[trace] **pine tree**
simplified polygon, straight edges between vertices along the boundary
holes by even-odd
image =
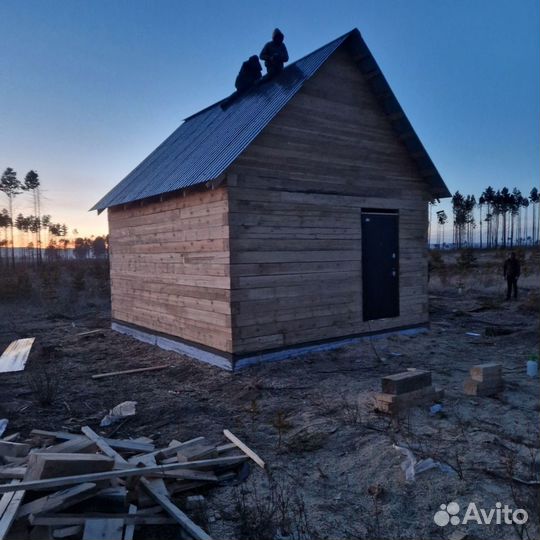
[[[20,182],[17,178],[16,172],[12,168],[8,167],[5,170],[0,179],[0,191],[4,192],[8,198],[10,222],[11,240],[11,254],[12,266],[15,267],[14,235],[13,205],[13,199],[21,193],[22,186]]]

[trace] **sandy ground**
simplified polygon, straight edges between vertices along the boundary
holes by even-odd
[[[208,511],[204,519],[212,536],[221,539],[245,538],[414,539],[446,538],[457,529],[479,539],[539,538],[537,487],[511,481],[512,476],[527,480],[538,479],[540,456],[538,449],[538,380],[526,377],[525,359],[538,349],[539,283],[532,258],[524,270],[519,301],[503,302],[503,281],[498,269],[500,255],[495,261],[481,261],[480,267],[457,274],[445,254],[446,266],[432,275],[430,286],[431,331],[411,337],[400,335],[367,340],[353,346],[266,365],[231,374],[106,330],[104,335],[78,339],[77,332],[109,327],[107,298],[89,299],[83,294],[71,296],[69,308],[59,309],[36,301],[1,302],[0,345],[2,349],[13,339],[36,336],[36,343],[25,371],[0,376],[0,417],[9,418],[9,433],[20,430],[24,436],[33,428],[77,431],[84,423],[96,428],[107,409],[124,400],[138,401],[137,414],[114,435],[120,437],[150,436],[163,445],[173,438],[183,440],[202,435],[220,443],[224,427],[232,430],[268,462],[268,474],[255,466],[242,486],[224,485],[207,492]],[[380,388],[380,377],[410,368],[431,369],[434,383],[445,390],[443,414],[430,415],[429,406],[416,407],[395,422],[373,410],[373,396]],[[525,530],[509,525],[465,525],[440,527],[433,522],[434,513],[452,500],[464,507],[471,501],[488,510],[498,502],[527,510],[531,518]],[[502,363],[506,390],[496,397],[470,397],[463,394],[463,382],[471,365],[497,360]],[[418,459],[431,457],[450,466],[452,471],[435,469],[420,473],[413,482],[406,482],[400,465],[404,457],[393,445],[408,445]],[[93,373],[170,363],[170,369],[93,381]],[[58,385],[51,406],[39,406],[34,388],[36,379]],[[136,538],[180,538],[174,528],[142,528]],[[503,328],[509,333],[494,337],[485,335],[487,327]]]

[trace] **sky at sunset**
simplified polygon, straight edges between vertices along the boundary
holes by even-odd
[[[42,181],[45,213],[88,236],[107,233],[106,217],[87,210],[130,171],[180,124],[183,118],[231,93],[240,64],[251,55],[258,53],[276,25],[283,30],[292,61],[353,28],[358,27],[450,190],[478,194],[488,185],[516,187],[527,193],[538,183],[539,157],[539,9],[537,0],[387,0],[238,2],[234,1],[102,0],[1,0],[2,37],[0,55],[0,168],[13,167],[22,179],[29,169],[37,169]],[[30,211],[30,195],[20,195],[15,201],[15,211]],[[0,192],[0,209],[8,204]]]

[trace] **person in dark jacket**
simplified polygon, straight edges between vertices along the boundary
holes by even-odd
[[[248,89],[261,78],[262,68],[257,55],[253,55],[246,61],[242,65],[235,82],[235,86],[238,92],[243,92]]]
[[[277,28],[273,30],[272,40],[265,44],[259,56],[265,63],[268,77],[273,77],[282,71],[285,63],[289,60],[288,52],[284,42],[284,34]]]
[[[514,299],[517,299],[518,291],[517,286],[517,282],[520,275],[520,263],[516,256],[515,252],[512,252],[509,258],[505,261],[504,266],[503,272],[505,277],[507,281],[507,294],[506,299],[509,300],[511,299],[512,291],[513,290]]]

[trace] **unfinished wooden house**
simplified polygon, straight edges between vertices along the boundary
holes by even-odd
[[[289,65],[276,78],[256,84],[244,94],[215,104],[186,119],[183,124],[95,206],[98,211],[108,209],[109,221],[113,328],[143,340],[232,370],[256,361],[280,358],[323,347],[336,346],[360,336],[428,326],[427,259],[428,201],[449,196],[449,192],[358,31],[354,30]]]

